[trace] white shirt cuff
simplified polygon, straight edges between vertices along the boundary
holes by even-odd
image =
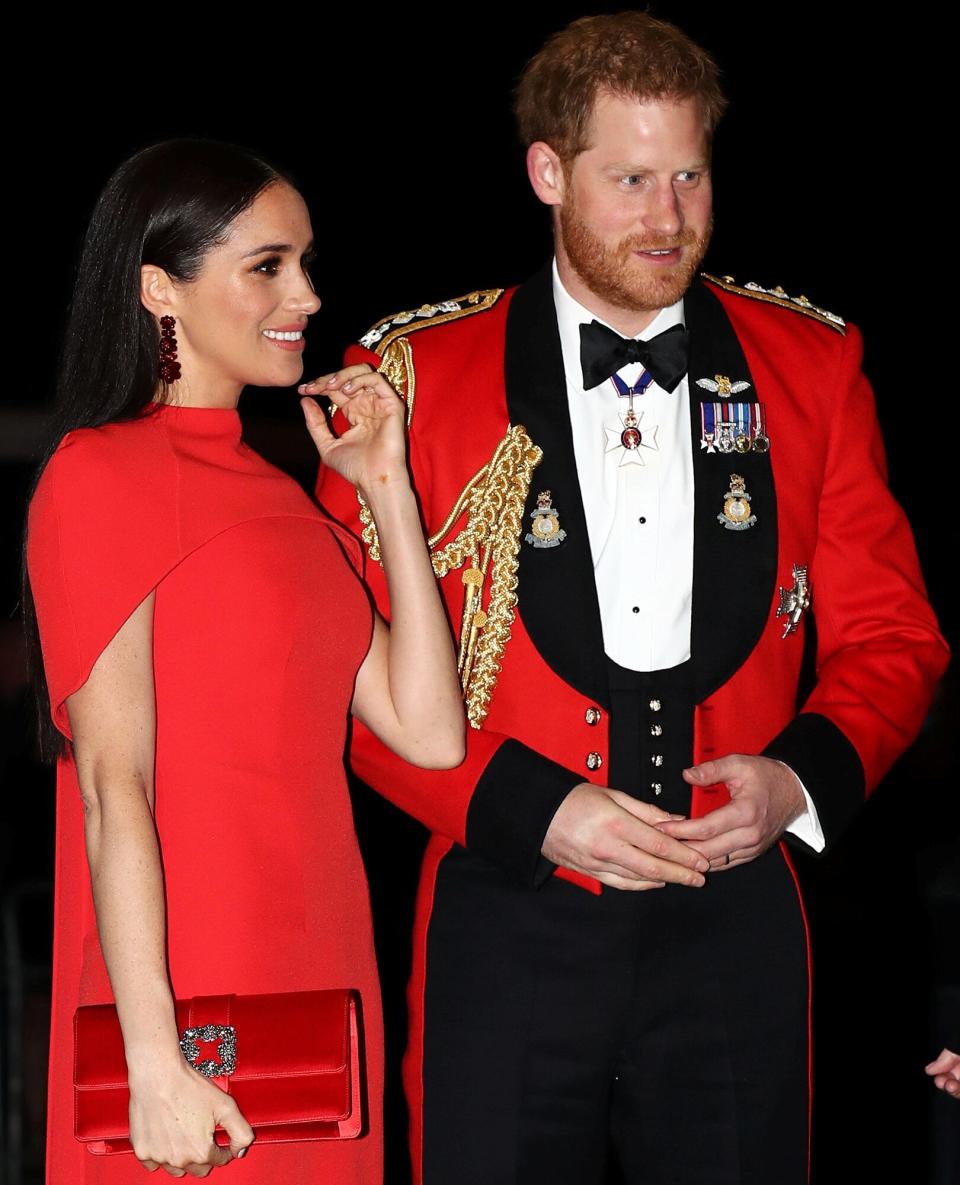
[[[786,762],[778,762],[791,772],[796,779],[804,796],[806,804],[806,811],[785,828],[791,834],[805,843],[816,852],[822,852],[825,847],[825,839],[815,805],[802,781]]]

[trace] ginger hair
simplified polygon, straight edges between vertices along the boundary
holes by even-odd
[[[710,139],[726,107],[715,60],[675,26],[640,11],[582,17],[553,35],[523,70],[516,89],[514,108],[520,137],[525,146],[543,140],[567,163],[587,147],[590,122],[598,94],[606,93],[648,102],[694,98],[699,103],[706,135]]]

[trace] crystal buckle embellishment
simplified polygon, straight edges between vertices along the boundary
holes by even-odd
[[[221,1025],[209,1024],[185,1029],[181,1035],[179,1044],[184,1057],[193,1068],[208,1078],[226,1076],[236,1072],[236,1031],[232,1025]],[[217,1054],[220,1060],[214,1061],[210,1059],[200,1060],[199,1042],[217,1042]]]

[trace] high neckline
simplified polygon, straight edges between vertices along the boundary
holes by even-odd
[[[226,408],[152,403],[143,413],[148,416],[155,416],[171,429],[179,433],[210,438],[221,438],[239,443],[242,427],[237,408]]]

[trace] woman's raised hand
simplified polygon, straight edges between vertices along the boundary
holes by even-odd
[[[345,368],[333,375],[303,385],[298,389],[306,395],[301,401],[308,430],[324,463],[366,494],[398,479],[408,481],[406,465],[405,404],[382,375],[363,364]],[[333,434],[321,409],[310,394],[325,394],[342,413],[350,427],[338,437]]]

